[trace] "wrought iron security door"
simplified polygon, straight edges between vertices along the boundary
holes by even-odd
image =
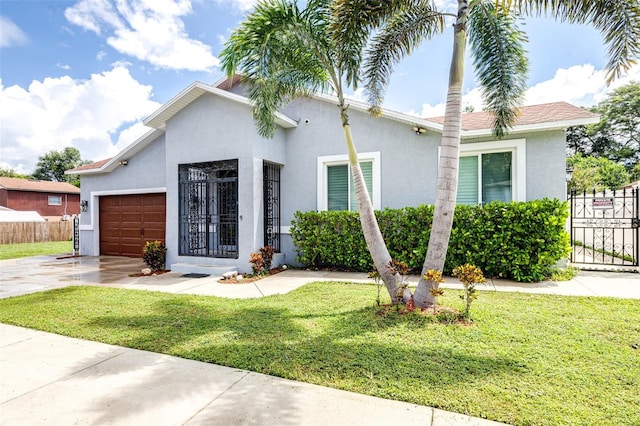
[[[264,212],[264,245],[274,247],[276,252],[280,252],[280,170],[282,166],[265,161],[263,164],[263,194],[264,204],[263,208]]]
[[[571,207],[571,243],[572,247],[571,262],[581,264],[605,265],[614,268],[639,266],[640,251],[639,238],[640,233],[639,196],[639,189],[635,189],[600,193],[593,192],[571,193],[570,199]]]
[[[179,165],[180,227],[179,231],[180,245],[180,255],[232,258],[238,258],[238,172],[237,159],[214,162]]]

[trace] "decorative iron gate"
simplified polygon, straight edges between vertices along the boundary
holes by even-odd
[[[189,164],[183,164],[179,166],[179,190],[180,204],[179,211],[180,221],[179,236],[180,240],[179,251],[180,255],[231,258],[238,258],[238,163],[236,159],[223,161]]]
[[[639,196],[640,190],[636,189],[599,193],[593,192],[571,193],[570,197],[571,211],[571,243],[572,247],[571,262],[581,264],[587,264],[608,265],[612,267],[639,267],[640,250],[639,237],[640,233]]]
[[[274,247],[276,252],[280,252],[280,170],[282,166],[265,161],[263,164],[263,194],[264,204],[263,208],[264,212],[264,245]]]

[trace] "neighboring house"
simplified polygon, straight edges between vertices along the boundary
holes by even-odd
[[[195,82],[164,105],[143,122],[152,129],[113,158],[71,170],[81,176],[82,198],[88,205],[88,213],[81,216],[81,253],[85,255],[109,254],[139,256],[144,242],[153,239],[163,240],[168,248],[167,267],[178,272],[218,272],[228,269],[250,272],[249,254],[265,245],[275,246],[281,254],[279,261],[295,262],[295,252],[289,230],[295,211],[356,209],[349,173],[343,130],[335,98],[321,95],[296,100],[281,110],[277,118],[278,129],[273,140],[258,137],[249,100],[241,95],[243,87],[224,80],[215,86]],[[497,200],[531,200],[545,197],[565,199],[565,129],[570,126],[595,123],[599,118],[589,111],[561,102],[523,108],[518,122],[507,137],[498,141],[492,134],[490,116],[484,112],[465,114],[463,118],[459,202],[476,204]],[[364,103],[350,102],[351,126],[374,208],[396,208],[434,203],[442,118],[425,119],[385,110],[381,118],[371,118]]]
[[[80,213],[80,189],[68,183],[64,182],[41,181],[6,177],[0,177],[0,205],[16,211],[34,211],[48,220],[56,221],[68,216]]]

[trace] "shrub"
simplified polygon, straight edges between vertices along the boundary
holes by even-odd
[[[465,294],[460,296],[465,302],[465,309],[464,316],[466,320],[470,320],[470,306],[473,300],[477,298],[475,287],[478,284],[485,283],[486,280],[481,269],[471,264],[463,264],[465,265],[460,265],[454,268],[452,273],[454,277],[458,278],[464,286]]]
[[[153,271],[157,271],[165,269],[167,248],[159,241],[148,241],[145,245],[143,249],[143,260],[148,267]]]
[[[265,246],[260,248],[258,252],[252,252],[250,255],[250,262],[252,266],[253,273],[256,275],[260,275],[268,272],[271,268],[273,257],[276,251],[274,247],[270,246]]]
[[[495,202],[482,206],[472,206],[460,205],[456,207],[452,232],[444,273],[451,274],[453,266],[468,263],[476,265],[484,271],[485,276],[507,278],[523,282],[540,281],[548,277],[558,261],[566,257],[569,252],[569,237],[565,229],[565,223],[568,216],[568,203],[557,200],[543,199],[527,202]],[[373,268],[373,263],[365,242],[357,213],[345,211],[329,211],[325,212],[297,212],[292,223],[291,233],[297,252],[299,262],[310,268],[336,268],[344,270],[367,272]],[[414,272],[420,272],[426,252],[433,216],[433,206],[419,206],[400,209],[386,209],[375,213],[392,258],[404,263]]]

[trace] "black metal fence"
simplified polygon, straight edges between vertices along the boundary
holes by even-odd
[[[573,263],[608,265],[615,267],[625,266],[639,266],[640,251],[639,238],[640,233],[639,196],[639,190],[635,188],[618,191],[592,192],[571,193],[570,197],[571,211],[571,240],[572,250],[571,259]]]

